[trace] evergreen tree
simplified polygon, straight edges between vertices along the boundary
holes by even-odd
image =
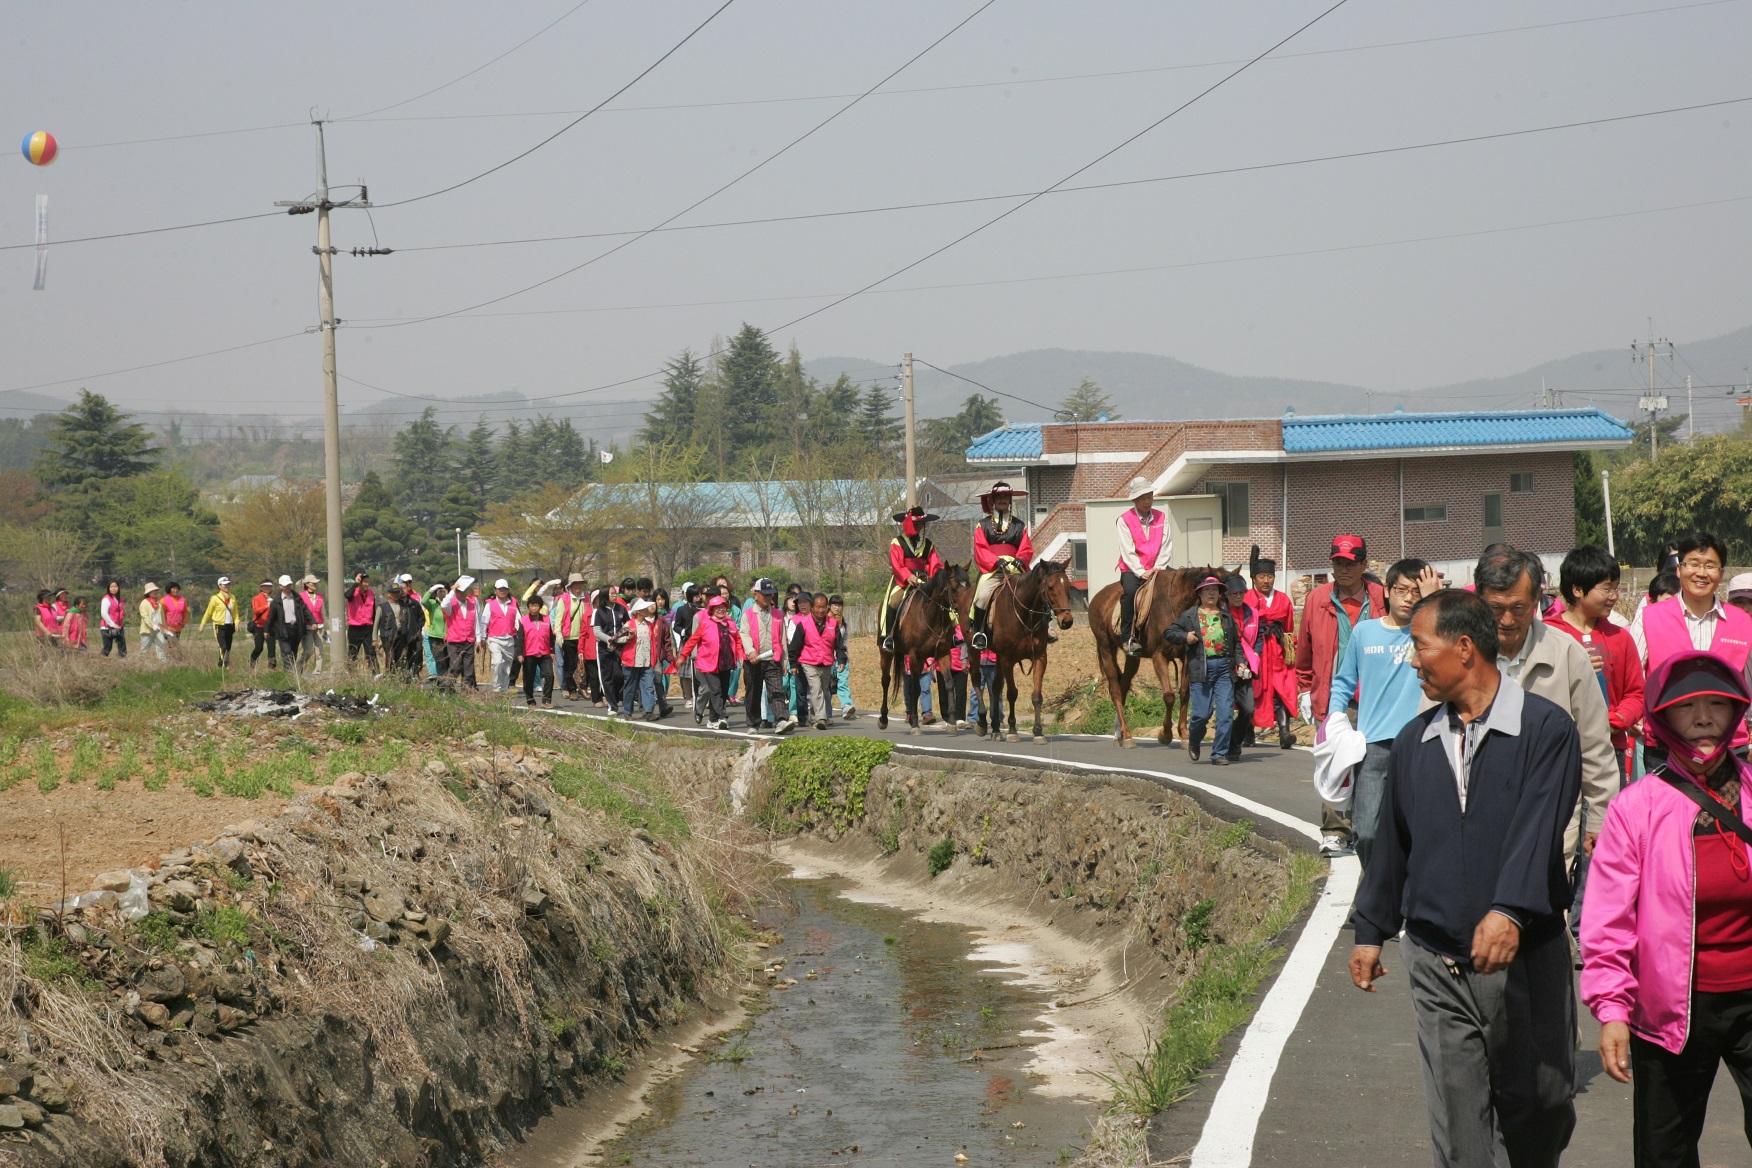
[[[775,387],[776,399],[767,430],[769,444],[782,441],[788,453],[801,449],[807,438],[811,408],[817,387],[815,381],[804,372],[800,350],[793,343],[780,370]]]
[[[762,330],[746,323],[731,341],[723,360],[724,415],[723,427],[728,448],[740,455],[752,454],[771,440],[769,428],[779,404],[780,365],[777,354]]]
[[[833,384],[819,387],[812,393],[808,413],[807,444],[813,449],[841,447],[858,441],[860,398],[858,386],[843,372]]]
[[[587,459],[589,452],[583,437],[577,432],[570,419],[563,419],[552,426],[549,439],[550,481],[568,489],[575,489],[587,480],[589,473]]]
[[[687,444],[705,451],[705,470],[721,481],[728,477],[730,448],[726,435],[727,407],[724,362],[726,345],[721,336],[714,335],[697,397],[692,436]]]
[[[691,349],[684,348],[679,355],[667,362],[662,380],[664,389],[645,416],[645,424],[639,435],[641,442],[685,441],[693,432],[697,404],[705,369]]]
[[[873,452],[887,454],[903,437],[904,423],[894,416],[894,401],[890,390],[878,382],[868,387],[864,394],[858,416],[857,432],[864,445]]]
[[[468,434],[463,444],[460,462],[460,480],[482,503],[500,498],[500,464],[494,445],[493,431],[483,416]]]
[[[473,530],[483,512],[482,499],[461,482],[451,484],[440,501],[437,520],[437,532],[455,532],[459,527],[465,535]]]
[[[358,493],[343,514],[343,547],[349,571],[365,569],[380,572],[414,565],[418,550],[435,542],[413,522],[404,516],[375,471],[366,473]]]
[[[1091,379],[1086,377],[1062,400],[1056,419],[1065,422],[1096,422],[1104,417],[1110,420],[1118,419],[1120,415],[1105,391]]]
[[[48,438],[34,465],[37,478],[49,489],[92,486],[107,480],[141,475],[153,469],[160,451],[151,446],[148,432],[110,404],[105,397],[81,389],[78,401],[53,418]]]
[[[454,474],[454,428],[442,426],[437,422],[435,407],[428,407],[419,418],[395,436],[392,443],[394,464],[393,495],[403,514],[430,532],[436,522],[438,505]]]
[[[975,393],[964,400],[962,410],[952,417],[928,419],[923,424],[922,444],[948,466],[959,465],[973,439],[1003,424],[1002,413],[997,400]]]
[[[513,498],[525,493],[534,486],[528,461],[529,447],[527,435],[522,422],[508,421],[496,448],[497,476],[504,489],[503,498]]]

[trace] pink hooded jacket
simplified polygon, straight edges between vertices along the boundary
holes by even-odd
[[[1600,1023],[1627,1022],[1634,1033],[1677,1055],[1687,1042],[1695,961],[1695,848],[1692,832],[1700,808],[1658,775],[1650,774],[1629,786],[1609,803],[1588,875],[1580,933],[1583,968],[1580,981],[1581,996]],[[1707,651],[1692,650],[1661,663],[1649,678],[1646,726],[1656,744],[1671,751],[1684,745],[1654,708],[1670,677],[1702,659],[1720,666],[1715,672],[1741,693],[1740,721],[1751,701],[1741,674]],[[1740,816],[1752,822],[1752,767],[1729,756],[1741,776]],[[1674,766],[1673,774],[1688,777],[1690,773]]]

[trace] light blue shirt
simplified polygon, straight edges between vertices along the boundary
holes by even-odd
[[[1409,627],[1387,628],[1380,618],[1359,622],[1350,636],[1333,678],[1331,710],[1341,710],[1354,698],[1358,706],[1358,729],[1369,742],[1391,741],[1418,712],[1422,697],[1420,684],[1412,662],[1413,648]]]

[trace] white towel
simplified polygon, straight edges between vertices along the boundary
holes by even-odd
[[[1313,748],[1315,759],[1314,784],[1319,795],[1327,803],[1342,807],[1350,803],[1354,788],[1354,771],[1366,755],[1367,741],[1360,731],[1353,728],[1345,712],[1335,711],[1330,714]]]

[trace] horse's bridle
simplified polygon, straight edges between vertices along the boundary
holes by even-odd
[[[1069,605],[1061,609],[1050,606],[1038,609],[1024,603],[1017,591],[1015,582],[1019,577],[1032,574],[1030,569],[1007,574],[1004,583],[1019,611],[1025,619],[1026,625],[1032,632],[1035,628],[1033,621],[1038,618],[1042,620],[1043,628],[1062,613],[1068,618],[1073,614]],[[1044,584],[1044,576],[1039,579]]]

